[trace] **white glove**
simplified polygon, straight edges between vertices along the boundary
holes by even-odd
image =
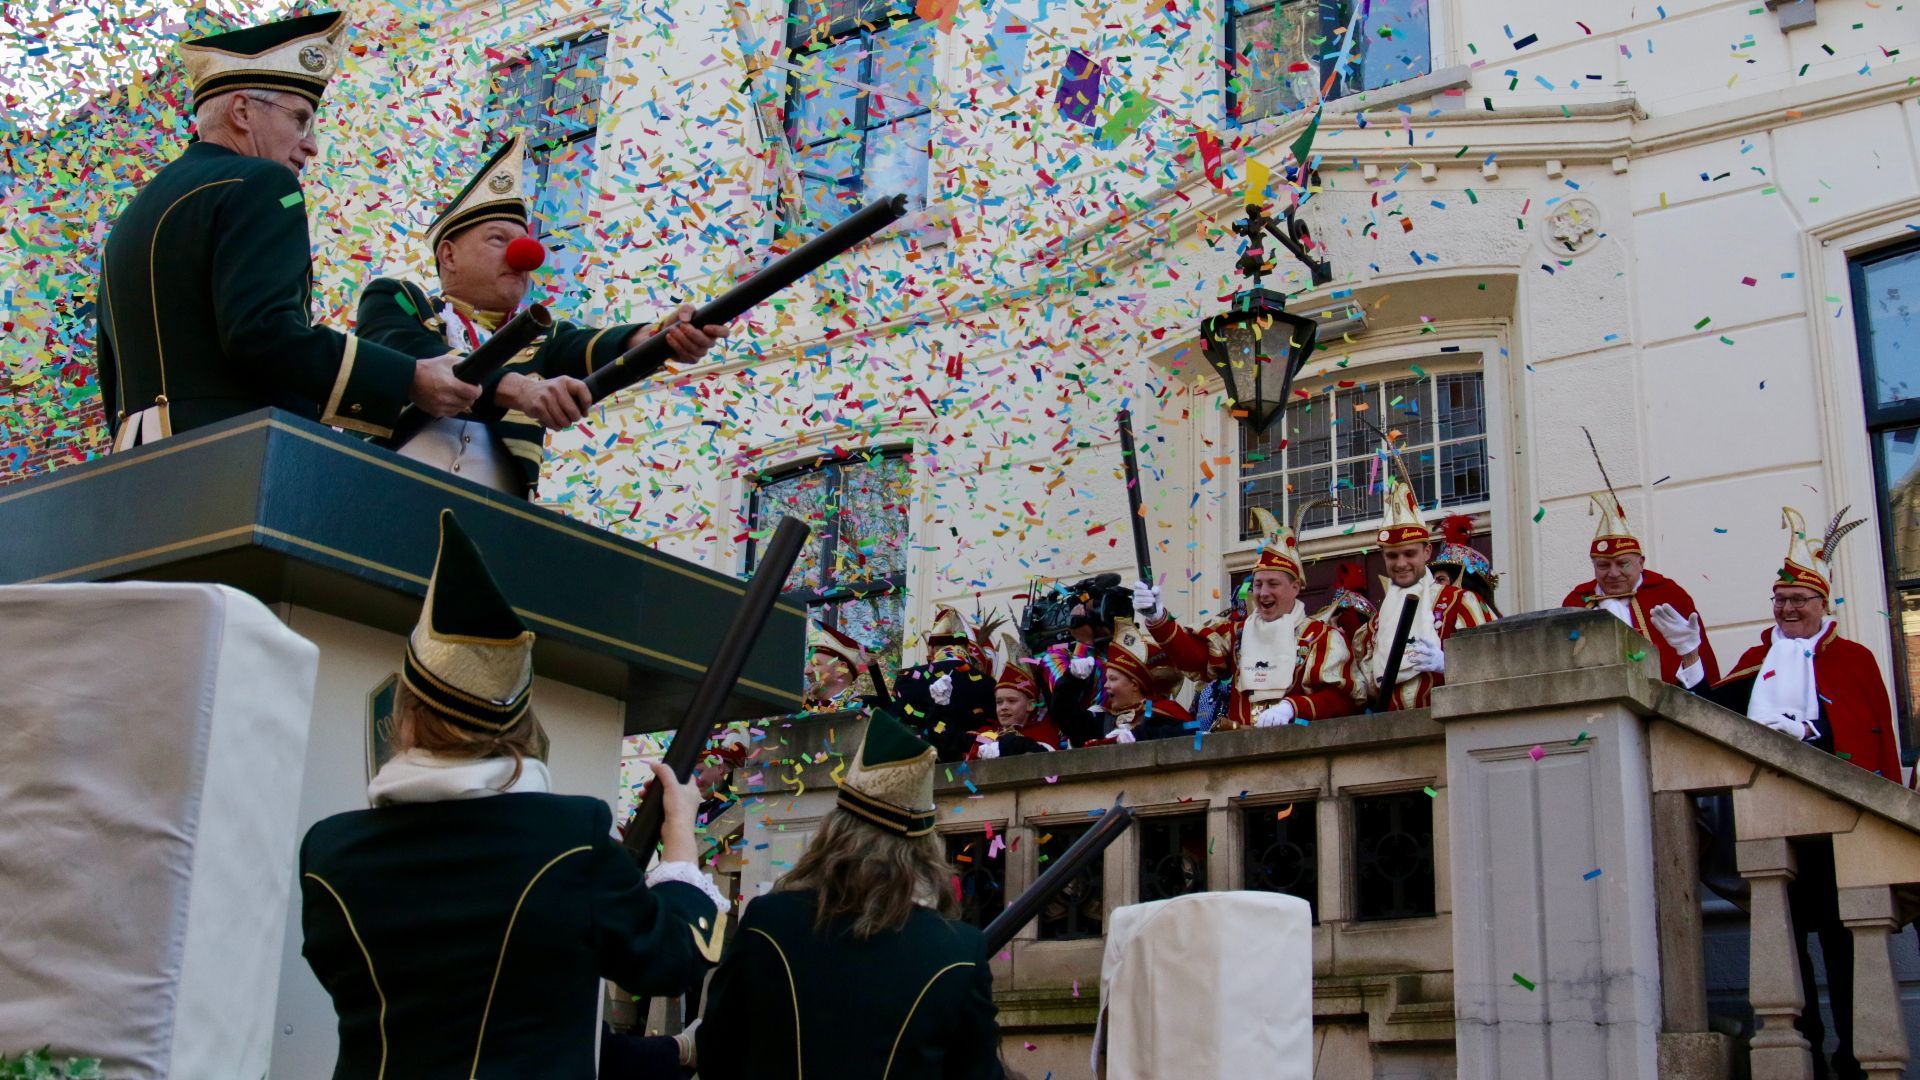
[[[1410,639],[1406,645],[1402,661],[1403,669],[1417,673],[1443,674],[1445,666],[1444,651],[1439,645],[1420,639]]]
[[[1136,738],[1133,732],[1129,729],[1117,729],[1113,736],[1115,742],[1121,744],[1131,744],[1135,742]]]
[[[938,705],[945,706],[951,704],[953,689],[953,682],[950,674],[944,674],[929,685],[929,693],[932,701]]]
[[[1260,711],[1255,717],[1254,726],[1258,728],[1289,725],[1296,718],[1296,710],[1291,703],[1284,700]]]
[[[1095,658],[1091,656],[1076,656],[1069,660],[1069,672],[1073,677],[1085,679],[1092,676],[1095,666]]]
[[[975,756],[980,759],[996,759],[1000,756],[1001,750],[998,740],[985,740],[980,743]]]
[[[1166,614],[1162,604],[1159,587],[1142,581],[1136,581],[1132,586],[1132,601],[1135,613],[1143,623],[1150,625],[1160,622]]]
[[[1678,655],[1684,656],[1698,651],[1702,640],[1701,626],[1697,613],[1684,617],[1670,604],[1661,604],[1648,611],[1648,617],[1653,626]]]

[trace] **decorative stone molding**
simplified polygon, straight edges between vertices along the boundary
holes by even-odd
[[[1583,198],[1571,198],[1563,201],[1553,208],[1547,217],[1548,247],[1557,255],[1581,255],[1596,246],[1601,236],[1599,209],[1591,201]]]

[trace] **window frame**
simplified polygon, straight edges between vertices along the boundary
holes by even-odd
[[[824,470],[829,487],[823,497],[830,502],[839,496],[843,470],[849,466],[868,465],[885,460],[904,459],[911,479],[913,449],[911,444],[873,448],[842,458],[826,455],[783,465],[748,478],[747,523],[749,534],[743,554],[744,573],[751,574],[757,565],[762,543],[750,533],[757,528],[762,508],[762,488],[808,473]],[[908,558],[903,550],[899,571],[865,581],[817,589],[802,588],[782,591],[781,599],[811,611],[816,607],[824,608],[823,624],[838,630],[837,608],[845,602],[895,594],[901,597],[903,624],[906,618],[905,601],[907,596]],[[816,531],[807,542],[821,544],[822,569],[832,567],[841,537],[837,514],[833,529]],[[911,548],[911,517],[906,545]]]
[[[1413,367],[1421,368],[1421,383],[1434,385],[1436,395],[1440,377],[1461,374],[1479,374],[1483,428],[1479,438],[1486,459],[1487,479],[1485,497],[1473,502],[1422,508],[1423,514],[1459,513],[1499,520],[1501,486],[1493,468],[1502,456],[1496,452],[1496,380],[1487,369],[1486,358],[1495,347],[1475,344],[1437,345],[1296,380],[1298,389],[1315,388],[1310,400],[1331,403],[1342,390],[1366,386],[1375,387],[1414,376]],[[1249,563],[1261,544],[1261,537],[1241,535],[1250,528],[1246,484],[1277,475],[1284,486],[1289,467],[1254,478],[1244,477],[1241,442],[1248,422],[1228,416],[1227,436],[1234,444],[1234,517],[1226,537],[1229,573],[1241,568],[1233,556],[1244,555]],[[1378,517],[1342,522],[1337,516],[1332,523],[1307,529],[1296,540],[1304,547],[1313,545],[1315,557],[1351,554],[1370,546],[1373,529],[1366,527]],[[1336,480],[1342,460],[1337,454],[1339,433],[1331,424],[1325,437],[1335,442],[1335,453],[1325,464],[1302,467],[1328,469]],[[1421,451],[1470,442],[1472,438],[1443,439],[1436,429],[1433,438],[1413,449]],[[1285,512],[1274,515],[1284,525],[1292,525],[1292,508],[1284,505]],[[1433,464],[1437,495],[1440,463],[1437,456]],[[1328,391],[1318,392],[1318,386],[1335,383]],[[1355,387],[1338,387],[1339,381],[1351,381]],[[1476,528],[1476,535],[1492,531]]]
[[[1848,253],[1846,263],[1860,380],[1864,427],[1869,447],[1877,527],[1881,544],[1881,574],[1884,609],[1895,615],[1889,634],[1896,725],[1904,764],[1911,765],[1920,757],[1920,717],[1916,716],[1914,695],[1917,689],[1908,675],[1909,662],[1907,636],[1898,621],[1897,598],[1907,589],[1920,590],[1920,577],[1899,577],[1899,558],[1895,525],[1886,496],[1891,487],[1882,435],[1892,431],[1920,426],[1920,396],[1892,405],[1879,405],[1874,357],[1869,334],[1868,271],[1874,265],[1920,252],[1920,239],[1909,239]]]
[[[806,186],[810,178],[800,160],[802,153],[848,137],[857,140],[852,169],[858,201],[868,197],[866,174],[869,138],[877,128],[934,115],[933,102],[928,100],[907,112],[889,106],[886,119],[878,126],[869,125],[875,59],[880,50],[875,43],[888,32],[928,22],[909,6],[887,2],[882,22],[865,22],[866,12],[846,20],[845,26],[830,26],[817,34],[812,24],[800,22],[801,13],[812,6],[805,0],[788,0],[788,29],[783,48],[786,83],[782,99],[782,131],[787,153],[793,156],[798,190],[784,193],[789,212],[780,213],[778,225],[783,232],[814,232],[817,223],[810,220]],[[845,83],[856,90],[853,102],[853,132],[800,146],[794,141],[799,114],[794,101],[801,92],[805,61],[851,41],[859,41],[861,49],[858,76]],[[925,197],[910,212],[922,211],[930,203],[933,178],[932,147],[936,139],[930,136],[926,154]],[[932,92],[938,94],[942,80],[939,68],[941,34],[934,34],[930,57]],[[837,184],[831,177],[814,176],[812,181]]]
[[[521,55],[491,67],[490,107],[502,110],[506,105],[501,93],[506,78],[531,65],[539,69],[539,85],[532,103],[540,108],[540,117],[552,117],[551,107],[558,90],[554,61],[569,56],[584,45],[599,44],[599,70],[594,91],[594,123],[554,139],[536,128],[528,129],[522,112],[513,110],[510,122],[527,131],[532,196],[529,200],[529,235],[549,247],[578,246],[586,254],[585,238],[589,215],[555,226],[540,214],[541,205],[550,189],[553,165],[569,156],[572,147],[584,142],[592,144],[595,182],[588,198],[598,191],[598,164],[597,145],[605,99],[606,65],[611,43],[610,30],[605,26],[591,26],[576,32],[529,43]],[[560,245],[548,242],[559,237]]]
[[[1252,117],[1241,116],[1239,96],[1233,89],[1239,53],[1239,20],[1293,4],[1313,4],[1321,14],[1321,23],[1316,32],[1329,42],[1333,40],[1332,27],[1344,27],[1346,18],[1325,19],[1328,7],[1350,19],[1352,8],[1340,12],[1341,7],[1362,0],[1267,0],[1234,10],[1237,0],[1222,0],[1223,43],[1222,114],[1226,125],[1244,127],[1299,113],[1309,106],[1307,102],[1294,109],[1283,109]],[[1439,66],[1435,43],[1442,37],[1435,28],[1438,18],[1434,0],[1425,0],[1427,21],[1426,70],[1378,87],[1364,90],[1351,88],[1345,75],[1338,77],[1324,99],[1331,102],[1361,92],[1373,92],[1432,74]],[[1316,83],[1325,85],[1339,56],[1338,49],[1324,50],[1306,58],[1313,67]]]

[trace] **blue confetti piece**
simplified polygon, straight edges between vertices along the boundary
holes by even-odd
[[[1591,881],[1601,876],[1603,870],[1596,868],[1583,875],[1583,880]]]

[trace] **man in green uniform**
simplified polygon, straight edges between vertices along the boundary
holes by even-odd
[[[180,46],[193,93],[197,138],[140,191],[115,223],[104,246],[98,301],[98,375],[117,451],[271,405],[363,434],[385,434],[409,401],[439,417],[471,406],[479,392],[453,378],[449,354],[420,359],[310,322],[311,267],[308,223],[298,173],[314,154],[313,120],[328,82],[337,69],[344,15],[326,12],[199,39]]]
[[[521,307],[530,286],[530,269],[544,254],[529,234],[529,195],[524,189],[526,141],[517,134],[495,153],[432,223],[426,239],[435,259],[441,292],[434,296],[416,282],[377,278],[363,292],[357,315],[358,330],[366,339],[413,356],[433,356],[450,348],[464,354],[483,342]],[[546,429],[564,428],[579,421],[593,401],[582,378],[644,340],[654,328],[636,323],[595,328],[561,321],[485,380],[475,413],[488,421],[453,418],[435,420],[398,450],[401,454],[516,496],[526,496],[538,481]],[[694,327],[691,306],[683,306],[669,321],[674,360],[691,364],[728,333],[724,326]]]

